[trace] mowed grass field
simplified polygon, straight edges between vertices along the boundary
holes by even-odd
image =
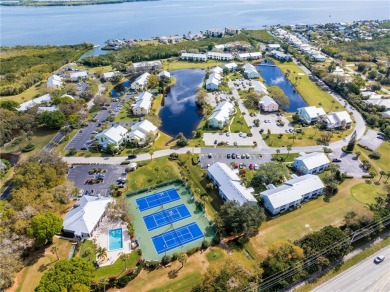
[[[258,235],[250,239],[250,246],[257,252],[260,257],[265,257],[267,246],[272,243],[279,240],[297,240],[309,232],[318,230],[328,225],[332,225],[336,226],[342,224],[344,215],[349,211],[354,211],[357,213],[370,213],[370,211],[364,206],[372,201],[372,197],[368,195],[359,196],[359,194],[364,193],[367,187],[363,179],[351,179],[344,182],[339,188],[339,192],[326,203],[322,197],[304,204],[298,209],[269,220],[261,225],[260,230]],[[353,194],[357,195],[359,200],[355,198]],[[372,188],[372,184],[367,186]]]
[[[294,84],[295,80],[295,77],[301,77],[297,83],[296,89],[304,99],[310,106],[317,106],[318,108],[320,102],[322,104],[321,106],[324,110],[326,112],[330,111],[331,107],[334,111],[336,106],[338,106],[338,112],[346,109],[337,101],[332,105],[333,97],[319,87],[312,81],[310,80],[308,75],[301,70],[298,65],[293,62],[288,62],[282,63],[276,60],[271,60],[285,73],[290,72],[288,79]],[[300,73],[305,75],[299,75]]]
[[[178,70],[185,69],[204,69],[225,64],[226,63],[222,62],[214,60],[209,60],[205,62],[196,62],[182,61],[178,60],[172,61],[165,59],[163,61],[162,59],[163,67],[164,69],[168,71]]]

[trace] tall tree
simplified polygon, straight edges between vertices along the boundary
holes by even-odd
[[[35,239],[37,245],[42,245],[47,243],[51,243],[54,235],[61,232],[62,227],[63,223],[63,219],[55,214],[49,212],[45,213],[39,214],[33,217],[31,221],[31,228],[29,232]]]
[[[251,185],[255,187],[258,186],[263,183],[268,184],[279,184],[288,178],[290,175],[288,168],[283,164],[275,162],[266,162],[268,163],[260,164],[258,170],[253,177],[251,184]]]
[[[184,265],[187,261],[188,257],[187,254],[183,253],[180,253],[178,256],[178,260],[181,264],[181,268],[180,269],[184,267]]]

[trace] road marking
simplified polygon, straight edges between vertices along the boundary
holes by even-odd
[[[357,280],[361,278],[362,277],[358,277],[353,280]]]

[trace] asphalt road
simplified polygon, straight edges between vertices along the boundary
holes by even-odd
[[[338,276],[315,289],[314,292],[336,292],[377,291],[386,292],[390,291],[390,246],[388,246],[362,262],[352,267]],[[377,255],[383,255],[387,258],[380,264],[375,264],[373,260]]]

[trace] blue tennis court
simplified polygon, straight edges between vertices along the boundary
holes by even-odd
[[[199,227],[197,223],[193,222],[192,223],[180,227],[152,237],[153,243],[158,254],[162,253],[175,248],[203,237],[203,233]]]
[[[191,215],[189,211],[185,205],[181,204],[152,214],[142,217],[148,230],[149,231],[171,224],[171,223],[179,221],[185,218],[191,217]]]
[[[135,200],[141,212],[155,207],[163,205],[180,199],[180,197],[176,190],[173,188],[168,190],[167,190],[157,193],[144,197]]]

